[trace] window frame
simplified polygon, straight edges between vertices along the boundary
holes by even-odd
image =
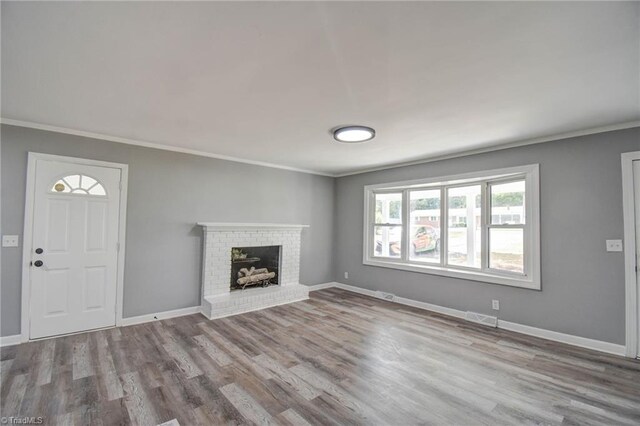
[[[368,265],[470,280],[537,290],[541,290],[540,249],[540,220],[539,167],[538,163],[520,166],[423,179],[368,185],[364,187],[363,264]],[[481,190],[480,222],[481,254],[480,268],[448,264],[447,246],[448,242],[448,188],[480,184]],[[412,260],[409,251],[411,223],[410,200],[410,191],[440,189],[440,263]],[[401,226],[401,256],[397,258],[376,256],[373,245],[375,224],[375,193],[388,193],[393,192],[402,194],[402,213]],[[489,261],[489,229],[515,227],[523,229],[523,274],[490,268]],[[520,224],[512,225],[499,225],[491,223],[491,212],[490,185],[525,180],[525,194],[524,209]]]
[[[400,259],[402,259],[403,252],[405,254],[404,240],[405,240],[403,231],[405,226],[405,216],[404,212],[406,207],[405,202],[404,191],[392,190],[387,191],[383,190],[372,193],[373,212],[372,210],[373,221],[371,227],[372,233],[375,233],[375,227],[384,227],[388,228],[399,227],[401,228],[401,255]],[[395,224],[390,222],[381,222],[379,223],[375,221],[375,194],[401,194],[401,208],[400,223]],[[389,257],[381,256],[374,256],[378,259],[383,259],[392,261],[396,261],[399,259],[397,257],[387,256]]]
[[[483,233],[487,244],[482,246],[486,249],[486,270],[504,275],[512,275],[518,277],[526,276],[528,267],[529,266],[527,262],[531,256],[526,249],[530,235],[530,226],[527,222],[528,217],[527,210],[528,199],[526,175],[524,176],[525,186],[524,209],[524,224],[520,216],[520,223],[516,224],[493,224],[492,213],[491,186],[522,181],[523,176],[519,175],[514,177],[510,177],[488,181],[484,186],[483,208],[486,212],[485,219],[483,226]],[[523,229],[523,269],[523,274],[492,268],[491,267],[490,260],[491,244],[490,233],[491,229]]]
[[[433,186],[434,187],[410,188],[406,189],[406,197],[407,217],[409,220],[407,223],[407,230],[406,235],[403,231],[403,240],[407,240],[406,249],[407,250],[400,254],[402,259],[402,254],[406,253],[407,261],[413,264],[433,266],[437,266],[442,265],[445,260],[443,246],[442,235],[441,231],[443,218],[446,211],[444,204],[445,204],[446,191],[443,187]],[[441,224],[440,228],[440,244],[439,263],[428,261],[423,261],[411,260],[411,254],[409,250],[409,239],[411,227],[410,214],[411,214],[410,210],[411,192],[415,191],[426,190],[438,190],[440,199],[440,215],[439,219]]]

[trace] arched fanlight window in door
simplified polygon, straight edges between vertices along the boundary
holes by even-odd
[[[106,196],[106,192],[102,184],[95,179],[89,176],[80,174],[66,176],[56,181],[52,187],[50,192],[65,194],[87,195],[100,196]]]

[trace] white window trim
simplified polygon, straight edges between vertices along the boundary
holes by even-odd
[[[540,245],[540,207],[539,184],[539,164],[521,166],[422,179],[370,185],[364,186],[363,264],[368,265],[470,280],[537,290],[541,290]],[[407,256],[409,226],[403,227],[402,250],[402,259],[373,256],[372,231],[375,217],[374,196],[375,191],[394,191],[403,192],[402,224],[408,225],[409,211],[407,192],[411,189],[467,184],[482,181],[510,180],[517,177],[524,177],[526,190],[525,214],[529,232],[525,232],[525,275],[499,272],[488,268],[488,264],[483,261],[483,270],[454,266],[442,266],[446,263],[434,265],[410,261]],[[486,186],[482,185],[483,204],[482,209],[482,259],[487,258],[487,227],[484,222],[488,219]],[[441,259],[446,259],[446,235],[441,232]],[[446,223],[446,202],[441,198],[441,223]]]

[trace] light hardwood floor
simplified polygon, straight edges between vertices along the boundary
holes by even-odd
[[[281,424],[290,425],[325,424],[399,425],[420,424],[640,424],[640,362],[476,325],[452,318],[335,289],[312,292],[311,300],[213,321],[198,315],[29,343],[1,349],[2,384],[0,390],[2,416],[44,416],[46,424],[128,424],[153,425],[173,420],[181,425],[210,424]]]

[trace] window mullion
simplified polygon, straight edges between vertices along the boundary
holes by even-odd
[[[442,229],[441,234],[441,266],[446,267],[448,263],[448,255],[447,257],[448,249],[448,187],[444,185],[441,189],[441,225]]]
[[[490,204],[488,187],[489,183],[484,181],[481,186],[481,205],[480,209],[481,215],[481,270],[486,271],[489,269],[489,263],[488,259],[489,255],[489,234],[488,227],[491,206]]]
[[[444,243],[446,235],[445,229],[444,210],[444,204],[445,200],[444,195],[444,188],[440,186],[440,231],[440,251],[439,256],[440,254],[439,265],[444,267],[444,259],[445,247]]]
[[[367,202],[366,204],[368,209],[367,218],[368,226],[366,246],[363,251],[366,253],[367,258],[372,258],[375,251],[373,247],[375,239],[375,193],[372,191],[367,191]]]
[[[401,258],[403,262],[407,262],[409,258],[408,249],[409,248],[410,230],[409,191],[408,188],[402,191],[402,213],[401,217],[402,223],[401,222],[402,229],[401,254]]]
[[[523,208],[521,222],[523,226],[523,272],[525,276],[530,277],[533,269],[533,254],[534,250],[533,245],[533,226],[532,222],[533,218],[532,211],[533,190],[530,176],[525,176],[525,199],[523,204]]]

